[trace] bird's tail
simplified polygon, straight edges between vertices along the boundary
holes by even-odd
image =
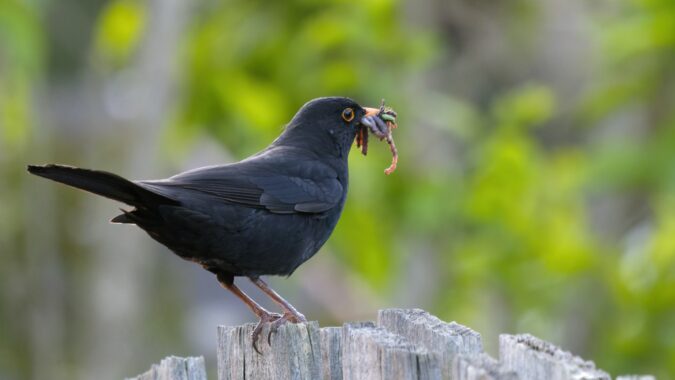
[[[101,171],[77,168],[68,166],[50,164],[45,166],[33,165],[28,165],[27,170],[32,174],[46,178],[121,202],[134,206],[146,208],[159,204],[177,204],[177,201],[151,191],[133,182],[112,173]]]

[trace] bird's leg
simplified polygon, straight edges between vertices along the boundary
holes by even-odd
[[[281,314],[273,313],[268,311],[247,295],[238,287],[235,285],[232,277],[224,277],[218,274],[217,279],[223,287],[231,292],[244,302],[255,315],[260,318],[258,323],[251,334],[252,344],[255,351],[259,354],[261,353],[257,346],[257,342],[265,323],[274,322],[283,318]]]
[[[258,277],[251,277],[250,280],[284,310],[284,314],[288,314],[288,320],[294,323],[306,322],[305,316],[299,312],[287,301],[282,297],[268,285],[265,281]]]
[[[280,326],[289,321],[293,323],[299,323],[307,321],[304,315],[299,312],[287,301],[276,292],[264,281],[258,277],[249,277],[252,282],[284,310],[283,315],[279,318],[272,322],[268,336],[268,344],[271,343],[271,337],[273,333],[275,333]]]

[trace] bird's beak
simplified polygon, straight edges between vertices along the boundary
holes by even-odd
[[[363,109],[367,112],[366,113],[364,116],[364,117],[373,116],[377,116],[381,109],[377,108],[364,107]]]

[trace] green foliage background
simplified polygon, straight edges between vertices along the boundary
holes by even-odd
[[[384,97],[400,114],[396,137],[401,155],[399,169],[389,178],[382,174],[390,159],[385,144],[372,144],[368,158],[355,153],[350,157],[351,187],[345,214],[322,255],[331,255],[338,267],[378,301],[365,309],[385,305],[422,307],[447,320],[456,320],[482,332],[487,341],[501,332],[528,332],[566,347],[613,373],[653,373],[661,379],[675,379],[675,3],[669,0],[539,2],[532,0],[512,0],[499,2],[383,0],[201,1],[190,6],[177,41],[169,106],[162,115],[158,134],[139,153],[165,176],[184,166],[207,139],[218,143],[228,160],[243,158],[268,144],[303,103],[317,96],[346,95],[372,107]],[[93,97],[143,59],[152,24],[162,17],[162,1],[118,0],[89,2],[8,0],[0,2],[0,233],[0,379],[39,378],[42,372],[61,378],[84,377],[82,353],[96,343],[86,338],[88,312],[78,302],[95,276],[88,254],[97,250],[97,239],[83,239],[80,226],[96,222],[82,195],[63,190],[35,190],[49,185],[24,175],[25,163],[43,160],[120,170],[126,166],[130,143],[146,126],[143,119],[114,120],[108,129],[68,130],[69,117],[92,106],[57,101],[69,83],[82,84]],[[135,322],[143,333],[131,345],[151,341],[139,356],[100,378],[128,375],[166,354],[189,349],[184,324],[189,312],[178,306],[194,292],[183,290],[162,263],[165,253],[154,260],[142,298],[150,311]],[[35,337],[35,318],[48,329],[59,324],[61,357],[46,364],[39,359],[41,340]],[[57,320],[39,311],[52,299],[61,299]],[[325,323],[341,323],[340,317],[325,310],[310,315]],[[423,276],[411,274],[417,262],[423,262]],[[166,329],[183,332],[165,338]],[[51,244],[38,243],[49,233]],[[424,294],[419,299],[401,294]]]

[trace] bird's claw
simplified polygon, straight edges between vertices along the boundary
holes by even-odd
[[[303,323],[307,321],[304,315],[296,311],[295,313],[287,311],[282,316],[271,323],[267,338],[268,343],[271,347],[271,338],[273,334],[277,332],[278,328],[288,322],[293,323]]]
[[[271,338],[274,333],[276,333],[279,327],[289,321],[289,320],[286,314],[285,313],[282,317],[271,323],[267,338],[268,345],[272,346],[271,345]]]
[[[258,323],[254,329],[251,334],[252,344],[253,348],[257,353],[262,355],[261,351],[259,350],[257,345],[258,339],[266,323],[273,323],[283,318],[284,316],[280,314],[276,313],[265,313],[260,315],[260,319]],[[269,336],[268,341],[269,343]]]

